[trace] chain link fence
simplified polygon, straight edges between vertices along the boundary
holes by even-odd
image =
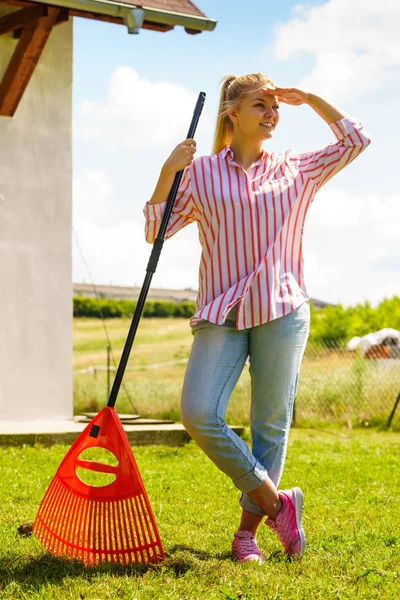
[[[400,350],[396,347],[378,346],[364,355],[361,350],[349,351],[345,346],[333,343],[319,344],[308,342],[301,368],[300,381],[296,398],[294,419],[296,424],[311,424],[333,422],[341,422],[348,425],[382,425],[387,424],[395,406],[396,400],[400,392]],[[400,406],[393,417],[392,424],[400,424]]]
[[[295,402],[294,423],[301,426],[323,426],[331,423],[341,424],[347,427],[370,426],[387,426],[400,392],[400,353],[397,348],[376,347],[365,355],[360,350],[350,351],[343,345],[332,343],[319,344],[309,340],[301,366],[300,379]],[[166,357],[174,359],[167,361],[135,364],[135,360],[127,369],[118,404],[120,412],[133,411],[133,405],[146,417],[179,419],[179,404],[183,379],[190,348],[186,347]],[[107,402],[110,390],[110,385],[115,373],[115,367],[103,356],[98,364],[74,370],[74,395],[76,412],[92,410],[96,411]],[[228,411],[230,422],[248,424],[250,399],[251,395],[249,370],[247,366],[236,386],[229,404]],[[391,423],[396,430],[400,429],[400,401]]]

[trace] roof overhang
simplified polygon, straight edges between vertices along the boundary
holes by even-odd
[[[25,0],[0,0],[0,7],[6,5],[15,10],[0,18],[0,35],[12,32],[15,38],[19,40],[6,70],[0,83],[0,116],[13,116],[31,77],[53,27],[68,20],[70,16],[75,16],[123,24],[127,27],[129,33],[139,33],[141,28],[165,32],[177,25],[184,27],[188,33],[193,34],[213,30],[217,22],[201,14],[189,14],[164,10],[154,7],[141,6],[134,4],[129,0],[122,2],[111,0],[52,0],[48,3]],[[154,5],[154,0],[147,0]]]
[[[145,23],[172,27],[177,26],[182,26],[191,33],[205,31],[211,31],[215,29],[216,25],[216,21],[203,16],[193,15],[157,9],[143,5],[134,5],[130,3],[111,0],[51,0],[51,5],[65,8],[83,13],[89,13],[107,16],[122,20],[128,29],[129,33],[139,33],[140,29]]]
[[[56,7],[61,8],[63,12],[68,11],[69,16],[74,16],[112,22],[126,25],[129,33],[139,33],[141,28],[155,30],[163,32],[172,29],[176,26],[182,26],[190,34],[200,33],[204,31],[213,31],[218,21],[208,18],[197,9],[195,14],[165,10],[151,6],[137,4],[130,0],[123,1],[113,0],[52,0],[46,3],[39,0],[0,0],[0,6],[5,5],[21,8],[44,7]],[[0,35],[4,32],[0,30]]]

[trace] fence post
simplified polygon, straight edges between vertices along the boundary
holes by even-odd
[[[389,420],[388,418],[387,428],[390,428],[391,424],[393,418],[397,407],[400,401],[400,392],[399,395],[398,395],[394,406],[390,415]]]

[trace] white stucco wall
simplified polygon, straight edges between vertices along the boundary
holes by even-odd
[[[0,420],[19,420],[68,418],[72,416],[72,360],[71,227],[72,205],[71,95],[72,81],[72,21],[54,28],[14,117],[0,117]],[[3,74],[17,42],[11,35],[2,35],[0,39],[0,79]]]

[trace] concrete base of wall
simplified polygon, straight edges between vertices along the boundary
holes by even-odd
[[[59,421],[32,421],[28,422],[4,421],[0,423],[0,446],[12,446],[42,444],[42,445],[65,444],[71,445],[88,424],[71,420]],[[191,439],[182,424],[140,424],[136,425],[123,425],[131,446],[146,445],[182,446]],[[238,436],[243,435],[244,428],[240,426],[233,426],[232,428]]]

